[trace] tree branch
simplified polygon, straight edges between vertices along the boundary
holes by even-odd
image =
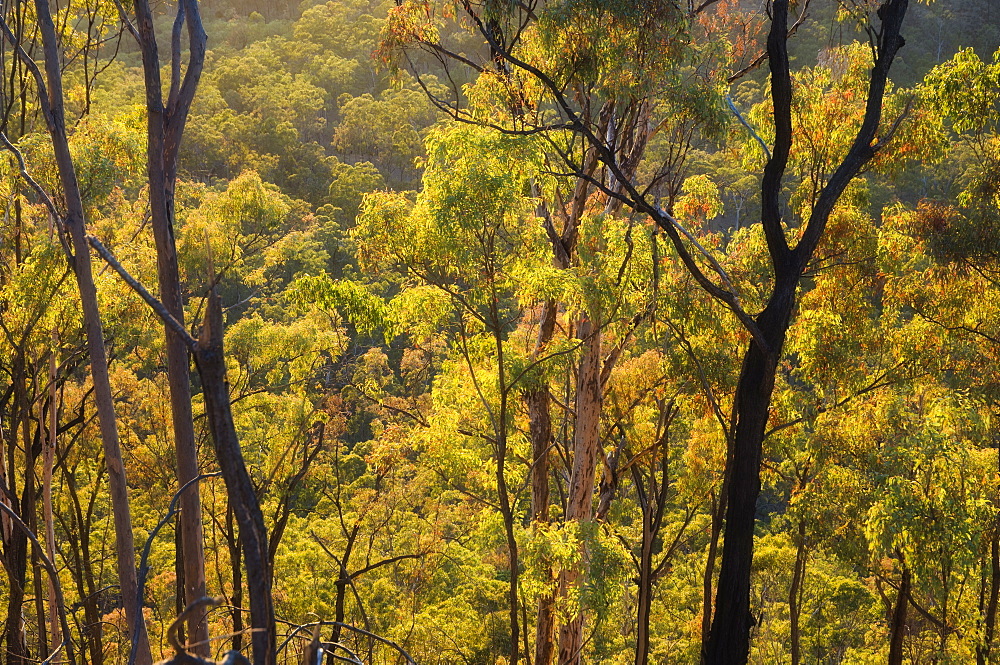
[[[183,326],[169,312],[163,304],[157,299],[121,265],[108,248],[94,236],[87,234],[87,241],[97,252],[119,275],[153,310],[163,323],[182,339],[186,346],[193,351],[197,349],[198,343]]]

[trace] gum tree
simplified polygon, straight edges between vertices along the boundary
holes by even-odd
[[[554,171],[571,174],[584,189],[604,198],[612,209],[621,205],[649,218],[668,239],[694,280],[739,319],[748,336],[739,371],[723,491],[726,529],[711,629],[702,650],[704,663],[746,663],[754,618],[750,606],[750,581],[762,452],[777,371],[803,276],[823,238],[828,219],[848,185],[890,140],[902,117],[883,124],[883,105],[891,64],[904,42],[900,32],[909,1],[842,2],[842,8],[865,23],[874,60],[868,76],[864,115],[847,148],[841,150],[818,186],[813,206],[797,215],[783,202],[783,187],[793,143],[793,87],[787,41],[795,26],[789,20],[789,0],[774,0],[767,5],[769,24],[765,58],[770,72],[772,145],[761,144],[768,157],[761,176],[761,220],[771,265],[769,290],[762,311],[748,313],[720,262],[702,248],[663,204],[656,185],[669,178],[661,169],[640,181],[633,164],[638,128],[659,126],[653,101],[658,94],[667,98],[681,71],[677,56],[693,39],[696,18],[716,2],[689,3],[686,14],[671,3],[521,2],[462,2],[403,2],[390,17],[382,48],[402,55],[405,65],[419,74],[417,51],[478,81],[465,91],[472,96],[484,87],[507,101],[507,116],[489,116],[471,111],[456,83],[448,100],[425,88],[435,102],[455,118],[510,133],[536,133],[550,141]],[[578,440],[574,446],[574,466],[567,519],[591,520],[596,435],[586,436],[587,415],[600,403],[600,394],[588,389],[583,368],[577,396]],[[483,57],[477,60],[442,43],[441,15],[455,15],[483,40]],[[575,620],[563,628],[559,663],[579,663],[582,629]],[[600,321],[590,317],[581,321],[581,339],[587,340],[581,367],[587,368],[587,350],[600,357]]]

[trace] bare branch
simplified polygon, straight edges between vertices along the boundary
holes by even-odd
[[[75,661],[70,630],[65,612],[66,604],[59,578],[59,574],[53,562],[49,559],[34,533],[27,526],[19,515],[4,502],[0,501],[0,508],[26,536],[32,544],[36,555],[50,577],[52,588],[55,594],[63,636],[62,646],[65,650],[69,665],[74,665]],[[52,655],[45,660],[51,663]],[[8,489],[4,485],[3,490],[9,494]]]
[[[126,270],[106,246],[94,236],[87,234],[87,241],[98,253],[119,275],[154,311],[163,322],[167,326],[184,341],[185,345],[193,351],[197,348],[198,343],[182,325],[169,312],[163,304],[157,299],[139,282]]]
[[[748,65],[731,75],[727,79],[727,83],[731,84],[742,78],[755,69],[768,59],[768,52],[765,50],[752,60]],[[807,17],[806,11],[808,8],[810,0],[805,0],[804,4],[796,21],[787,33],[787,38],[793,36],[797,30],[802,24]]]
[[[140,35],[134,24],[129,17],[125,9],[120,0],[114,0],[114,3],[118,10],[120,19],[127,30],[133,37],[137,43],[141,43]]]
[[[138,569],[137,593],[139,605],[141,608],[146,578],[149,571],[148,561],[153,541],[160,531],[173,517],[177,511],[177,504],[182,494],[188,489],[202,480],[222,476],[221,472],[200,475],[192,479],[179,488],[170,501],[167,512],[150,533],[143,547]],[[128,665],[134,665],[137,656],[138,646],[138,636],[133,636]],[[182,622],[183,615],[194,608],[189,606],[182,615],[171,626],[172,630],[177,623]],[[191,604],[193,606],[203,604],[206,599],[200,599]],[[213,599],[207,599],[214,604],[218,603]]]
[[[72,260],[72,252],[66,237],[63,222],[52,198],[28,172],[23,155],[17,147],[12,143],[4,132],[0,131],[0,143],[15,156],[21,176],[37,194],[47,208],[53,223],[57,228],[60,241],[67,256]]]
[[[779,277],[791,272],[789,263],[790,251],[782,226],[780,203],[782,181],[789,158],[792,142],[792,89],[787,41],[787,26],[788,0],[776,0],[773,5],[773,20],[767,43],[771,72],[771,95],[773,107],[774,149],[765,166],[761,184],[761,219],[775,273]]]
[[[31,56],[25,52],[17,38],[11,30],[5,19],[0,14],[0,30],[17,53],[19,58],[32,75],[35,80],[38,91],[39,103],[47,125],[51,129],[53,120],[49,94],[42,72]]]
[[[768,160],[770,160],[772,156],[770,150],[767,145],[752,126],[744,117],[735,105],[730,95],[726,95],[725,100],[728,106],[742,125],[749,131],[751,135],[759,144]]]
[[[800,268],[805,266],[818,244],[834,206],[847,186],[882,145],[877,136],[882,117],[882,106],[888,81],[889,69],[896,55],[905,42],[900,33],[903,19],[908,6],[908,0],[886,0],[879,8],[878,13],[881,23],[881,30],[877,32],[876,58],[869,82],[865,114],[861,125],[847,155],[823,188],[799,242],[793,251],[795,264]],[[898,117],[890,131],[890,137],[902,119]]]
[[[168,108],[174,104],[178,96],[181,82],[181,53],[182,45],[181,41],[182,31],[184,24],[185,10],[185,6],[183,2],[178,2],[174,21],[171,33],[171,73],[170,86],[167,104]]]

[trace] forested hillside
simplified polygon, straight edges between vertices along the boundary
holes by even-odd
[[[0,51],[0,527],[2,656],[5,663],[227,663],[294,664],[589,665],[601,663],[743,665],[1000,663],[1000,8],[994,0],[325,0],[36,0],[2,3]]]

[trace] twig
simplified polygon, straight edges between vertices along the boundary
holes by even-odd
[[[186,606],[186,607],[174,620],[169,626],[167,632],[167,642],[174,649],[175,655],[180,656],[186,652],[185,645],[180,644],[177,634],[178,629],[190,618],[195,615],[202,606],[209,606],[214,607],[219,605],[225,600],[221,597],[217,598],[209,597],[205,596],[195,600]]]
[[[398,651],[405,659],[405,665],[417,665],[416,661],[397,643],[387,638],[378,635],[374,633],[343,622],[321,620],[320,621],[297,625],[292,632],[286,639],[279,648],[279,651],[286,646],[289,640],[301,631],[310,628],[317,626],[323,626],[338,627],[359,633],[364,636],[382,643]]]
[[[137,606],[141,609],[144,593],[144,588],[149,569],[148,561],[154,539],[162,528],[176,515],[178,501],[185,490],[202,480],[222,476],[221,471],[208,474],[202,474],[188,481],[175,493],[170,502],[167,512],[150,533],[144,544],[138,570],[137,593]],[[127,665],[134,665],[137,654],[138,640],[138,631],[141,624],[137,622]]]
[[[771,152],[767,145],[745,118],[737,108],[732,100],[731,96],[727,94],[725,100],[729,108],[734,114],[738,120],[750,133],[754,139],[758,142],[769,161],[771,158]]]
[[[21,176],[37,194],[47,208],[53,223],[57,228],[60,241],[67,256],[72,258],[72,253],[66,240],[63,223],[54,202],[51,197],[29,173],[22,153],[9,139],[5,132],[0,131],[0,141],[7,150],[13,154],[18,164],[18,168]]]
[[[56,598],[63,635],[61,647],[65,649],[69,665],[76,665],[70,635],[70,630],[65,612],[65,602],[58,574],[53,563],[48,557],[34,534],[15,511],[4,502],[0,502],[0,509],[10,517],[11,521],[23,531],[32,544],[39,559],[49,575]],[[53,657],[59,652],[57,648],[44,662],[50,663]]]

